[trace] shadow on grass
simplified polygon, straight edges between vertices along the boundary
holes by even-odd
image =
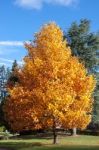
[[[1,143],[0,144],[0,148],[4,148],[10,150],[99,150],[99,146],[92,146],[78,145],[80,146],[73,145],[69,146],[65,145],[52,145],[54,144],[46,145],[39,142],[28,143],[26,142],[3,142]]]
[[[29,143],[25,142],[4,142],[0,143],[0,148],[5,148],[9,150],[17,150],[23,148],[28,148],[26,149],[33,147],[37,147],[42,146],[42,143],[38,142]]]
[[[44,150],[99,150],[99,146],[61,146],[61,147],[52,147],[52,148],[46,148],[46,149],[44,149]],[[38,150],[40,150],[39,148]],[[42,150],[43,150],[43,149]]]
[[[48,135],[40,134],[38,135],[19,135],[10,137],[9,139],[23,139],[21,140],[30,139],[28,140],[33,139],[42,139],[40,138],[45,139],[53,139],[53,135]]]
[[[46,147],[42,146],[40,147],[36,147],[24,148],[20,150],[99,150],[99,146],[50,146]]]

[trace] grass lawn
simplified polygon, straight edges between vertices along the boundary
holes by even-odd
[[[5,140],[1,140],[0,143],[0,148],[8,148],[10,150],[99,150],[99,137],[97,136],[82,136],[72,137],[69,136],[65,137],[60,137],[59,142],[59,144],[53,145],[52,143],[52,139],[46,139],[42,138],[34,139],[25,139]]]

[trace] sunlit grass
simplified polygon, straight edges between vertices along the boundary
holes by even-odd
[[[65,137],[59,137],[59,143],[55,145],[52,144],[53,140],[49,138],[43,138],[27,139],[23,139],[19,138],[21,139],[9,140],[1,140],[0,143],[0,148],[9,148],[11,150],[11,149],[16,150],[99,150],[99,137],[97,136],[77,136],[75,137],[67,136]]]

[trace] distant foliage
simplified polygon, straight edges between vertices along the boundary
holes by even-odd
[[[6,87],[7,81],[9,77],[9,72],[10,72],[9,68],[5,68],[5,66],[1,66],[0,69],[0,103],[4,98],[5,100],[5,98],[7,94],[7,88]]]
[[[11,69],[9,77],[7,83],[7,87],[9,88],[13,87],[12,88],[19,82],[18,73],[18,69],[19,71],[18,65],[16,60],[15,59],[12,65],[12,69]]]
[[[90,31],[90,21],[86,19],[83,19],[79,22],[81,23],[73,22],[71,26],[66,33],[65,32],[64,38],[67,38],[69,42],[69,44],[72,50],[72,55],[77,56],[81,62],[83,62],[86,68],[88,69],[89,73],[91,72],[95,72],[97,67],[98,64],[99,66],[99,59],[96,57],[99,56],[99,54],[97,53],[99,49],[99,34],[98,32],[96,33]]]

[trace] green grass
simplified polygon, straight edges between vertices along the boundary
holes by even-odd
[[[10,150],[99,150],[99,137],[97,136],[79,136],[75,137],[65,136],[67,137],[63,137],[59,138],[59,144],[53,145],[52,143],[52,139],[48,138],[48,139],[41,138],[35,139],[25,139],[5,140],[1,140],[0,143],[0,148],[8,148]]]

